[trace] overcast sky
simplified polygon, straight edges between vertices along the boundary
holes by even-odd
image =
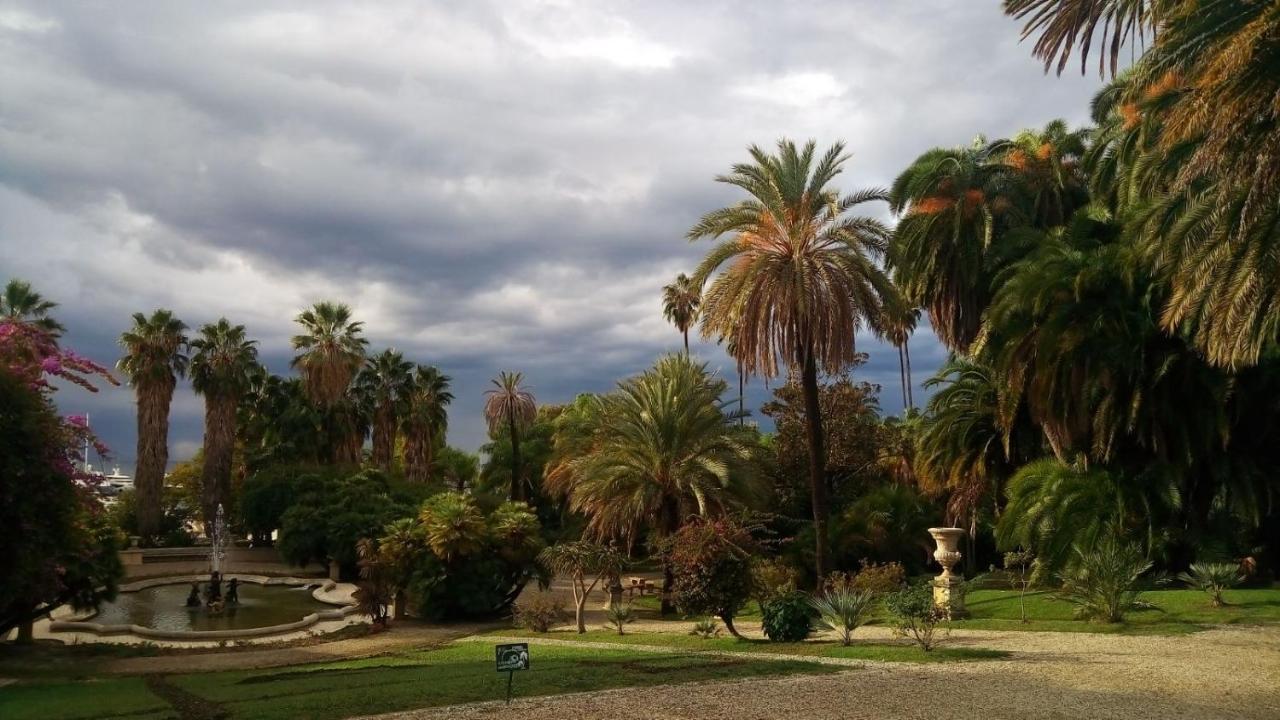
[[[780,2],[297,2],[0,2],[0,278],[22,277],[60,305],[56,316],[69,327],[64,344],[107,364],[117,359],[116,339],[134,312],[168,306],[193,327],[223,316],[246,325],[272,371],[287,373],[292,319],[301,307],[325,298],[350,303],[376,350],[389,345],[454,377],[449,442],[473,450],[483,442],[482,392],[499,369],[521,369],[541,402],[564,402],[583,391],[603,391],[681,342],[660,314],[660,287],[693,266],[705,248],[682,239],[698,215],[739,198],[711,179],[745,157],[745,147],[786,137],[846,142],[853,155],[838,183],[843,189],[883,185],[928,147],[966,145],[979,133],[997,138],[1059,117],[1084,124],[1096,77],[1046,77],[995,0]],[[91,413],[94,426],[131,471],[135,438],[131,390],[108,388],[95,397],[73,388],[58,393],[62,410]],[[202,441],[202,402],[184,386],[174,398],[172,459],[188,458]],[[894,349],[860,337],[872,360],[858,375],[883,385],[882,404],[892,414],[901,408]],[[944,355],[926,328],[911,341],[917,384],[932,374]],[[695,352],[732,377],[732,364],[715,345],[699,345]],[[747,396],[754,408],[769,392],[757,382]]]

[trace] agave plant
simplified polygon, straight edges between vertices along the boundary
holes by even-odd
[[[1192,587],[1204,591],[1210,595],[1212,607],[1219,608],[1226,604],[1222,595],[1224,591],[1236,586],[1244,579],[1237,566],[1229,563],[1192,563],[1189,568],[1189,572],[1179,574],[1178,578]]]
[[[829,630],[837,630],[843,646],[849,646],[852,641],[852,633],[869,620],[876,603],[876,595],[867,591],[855,591],[849,588],[841,588],[810,600],[818,616],[818,625]]]

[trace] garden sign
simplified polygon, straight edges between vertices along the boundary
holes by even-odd
[[[508,672],[507,697],[507,703],[510,703],[512,692],[512,684],[515,671],[529,670],[530,661],[528,643],[513,643],[509,644],[499,644],[495,646],[496,672]]]

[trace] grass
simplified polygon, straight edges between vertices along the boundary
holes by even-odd
[[[168,683],[232,718],[275,720],[313,719],[320,720],[504,698],[507,675],[494,672],[493,648],[487,643],[462,642],[440,648],[347,661],[238,672],[225,672],[167,676]],[[656,654],[610,649],[539,646],[532,653],[531,670],[515,674],[515,696],[537,696],[616,688],[791,674],[826,674],[841,669],[798,660],[725,658],[696,653]],[[92,681],[28,683],[0,689],[0,717],[10,720],[74,720],[119,717],[149,720],[176,716],[165,702],[151,693],[140,678],[112,678]]]
[[[756,639],[740,639],[727,636],[706,639],[686,634],[666,633],[632,632],[622,636],[611,630],[591,630],[581,635],[572,630],[541,634],[525,630],[514,629],[493,631],[487,635],[542,639],[579,641],[676,648],[693,652],[721,651],[782,655],[793,655],[891,662],[914,662],[921,663],[992,659],[1006,657],[1009,653],[989,649],[965,647],[943,647],[927,653],[913,645],[902,643],[855,642],[849,646],[842,646],[838,642],[818,641],[779,643]]]
[[[951,623],[954,628],[974,629],[1151,634],[1179,634],[1199,631],[1215,625],[1248,625],[1280,622],[1280,589],[1240,589],[1227,591],[1224,596],[1229,605],[1221,608],[1211,608],[1207,594],[1197,590],[1161,590],[1144,593],[1142,599],[1155,607],[1129,612],[1124,622],[1111,624],[1082,621],[1074,618],[1074,606],[1047,592],[1028,592],[1026,600],[1028,623],[1021,622],[1018,592],[1002,590],[975,590],[965,599],[971,618]]]

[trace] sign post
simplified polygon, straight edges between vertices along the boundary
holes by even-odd
[[[528,647],[528,643],[513,643],[509,644],[499,644],[495,646],[496,671],[508,673],[507,695],[506,700],[507,704],[511,702],[514,672],[528,670],[530,663]]]

